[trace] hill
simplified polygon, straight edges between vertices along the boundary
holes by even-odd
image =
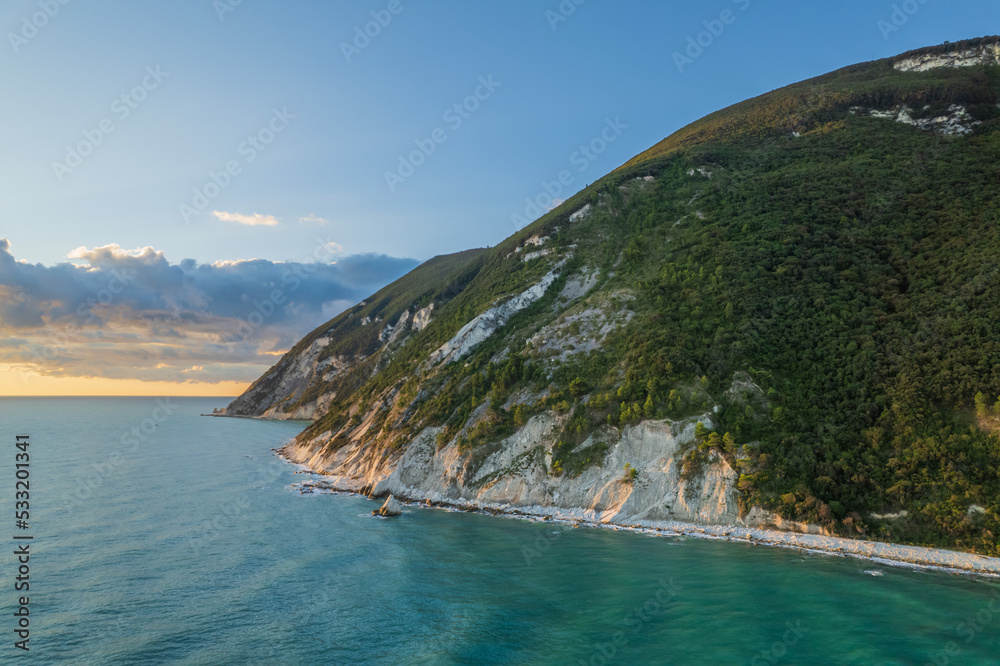
[[[990,37],[925,49],[846,68],[734,105],[683,128],[494,248],[436,258],[308,336],[228,408],[227,413],[315,419],[288,450],[290,456],[341,478],[350,487],[412,497],[576,507],[619,522],[638,517],[788,526],[815,531],[1000,554],[1000,273],[997,199],[1000,181],[1000,38]]]

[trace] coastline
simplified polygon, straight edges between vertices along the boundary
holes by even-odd
[[[996,578],[1000,578],[1000,558],[935,548],[905,545],[754,527],[692,523],[677,521],[632,520],[626,522],[602,521],[596,511],[545,506],[501,504],[459,499],[434,499],[423,497],[393,495],[395,499],[406,506],[475,513],[540,522],[549,521],[583,527],[624,531],[667,537],[680,536],[785,548],[826,556],[847,557],[895,567],[914,568]],[[277,456],[315,478],[300,485],[311,493],[347,494],[372,499],[367,489],[358,481],[317,471],[284,455],[283,448],[274,450]]]

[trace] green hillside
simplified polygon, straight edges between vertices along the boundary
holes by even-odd
[[[937,114],[952,104],[966,105],[973,116],[985,120],[997,117],[996,98],[997,72],[988,68],[959,69],[939,68],[924,72],[901,72],[894,69],[895,63],[917,54],[946,53],[996,43],[997,37],[985,37],[905,53],[893,58],[854,65],[747,100],[711,114],[683,128],[628,162],[626,166],[637,165],[686,147],[711,144],[737,144],[751,146],[775,137],[792,133],[821,132],[839,129],[845,113],[854,105],[883,109],[904,103],[928,116]]]
[[[742,508],[761,506],[786,518],[824,525],[837,533],[1000,554],[1000,208],[1000,65],[904,72],[893,69],[894,59],[856,65],[737,104],[680,130],[501,244],[432,270],[424,267],[312,334],[302,345],[333,329],[337,353],[363,351],[372,338],[359,338],[358,317],[381,315],[389,323],[407,308],[437,302],[433,325],[411,336],[393,353],[373,353],[333,385],[315,384],[303,401],[340,387],[328,410],[302,437],[326,437],[328,449],[348,443],[362,413],[375,413],[370,445],[400,450],[425,426],[446,426],[441,443],[457,436],[463,449],[486,451],[536,413],[551,409],[566,416],[550,473],[573,474],[600,461],[600,450],[575,448],[592,433],[649,419],[676,419],[717,407],[715,432],[704,432],[684,463],[694,471],[713,449],[737,465]],[[537,283],[564,259],[554,286],[458,362],[435,365],[426,359],[476,315]],[[964,110],[967,135],[949,134],[868,114],[896,109],[905,104],[915,122]],[[596,349],[580,350],[597,313],[618,325]],[[585,294],[568,300],[558,297],[569,279],[582,273],[600,276]],[[558,357],[542,349],[554,331],[568,330],[578,327]],[[524,262],[526,240],[539,236],[551,254]],[[939,47],[940,54],[998,41],[990,38]],[[398,393],[407,410],[391,410],[389,397]],[[531,396],[527,403],[502,407],[517,394]],[[467,421],[488,400],[486,417]],[[587,203],[591,214],[569,221]]]
[[[355,390],[360,386],[361,372],[352,372],[328,381],[314,381],[301,396],[290,397],[274,393],[286,367],[318,339],[329,336],[331,340],[321,353],[321,359],[336,356],[370,358],[381,346],[379,335],[384,327],[376,324],[383,321],[396,321],[404,311],[413,306],[422,307],[461,290],[470,275],[474,275],[484,250],[475,249],[432,258],[362,302],[312,331],[295,345],[279,362],[250,386],[227,410],[234,415],[254,415],[257,410],[257,400],[245,400],[250,396],[256,397],[262,394],[271,394],[271,403],[281,403],[284,411],[289,411],[315,400],[320,394],[344,389]],[[365,324],[366,320],[377,325]]]

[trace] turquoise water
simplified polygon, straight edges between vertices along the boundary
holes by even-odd
[[[5,499],[13,505],[15,434],[31,435],[30,663],[233,664],[391,663],[694,664],[967,664],[1000,663],[1000,582],[957,575],[893,568],[855,560],[804,555],[795,551],[692,539],[683,540],[413,508],[396,520],[372,518],[373,502],[347,495],[299,495],[290,485],[308,479],[269,452],[297,433],[302,424],[200,417],[228,401],[216,399],[170,399],[176,410],[167,415],[149,398],[37,399],[0,399],[0,468],[7,477]],[[11,662],[21,651],[14,648],[14,548],[6,548],[0,569],[1,662]],[[0,536],[11,544],[13,519]]]

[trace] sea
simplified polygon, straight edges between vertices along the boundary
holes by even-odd
[[[306,424],[204,416],[229,402],[224,398],[0,398],[0,472],[5,520],[0,537],[6,544],[0,567],[0,663],[67,664],[982,664],[1000,664],[1000,580],[747,544],[564,525],[410,506],[396,519],[371,516],[378,503],[353,495],[305,493],[302,484],[313,477],[273,453]],[[27,509],[15,507],[18,480],[28,481]]]

